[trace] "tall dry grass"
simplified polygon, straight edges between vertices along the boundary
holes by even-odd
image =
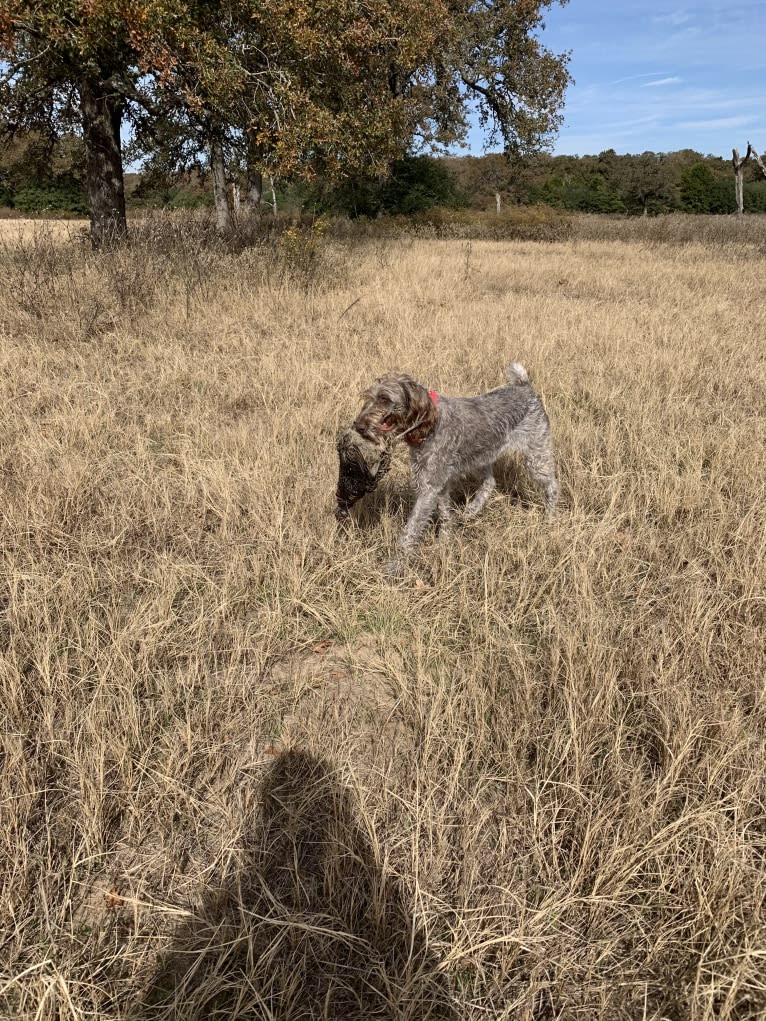
[[[8,236],[0,258],[2,601],[0,829],[0,1014],[25,1019],[536,1019],[760,1019],[766,1011],[766,484],[766,289],[761,248],[738,241],[665,245],[616,239],[549,244],[397,240],[340,245],[303,234],[232,252],[197,229],[151,224],[128,249],[95,256],[74,239]],[[382,369],[406,369],[444,392],[476,393],[499,383],[510,359],[526,363],[553,419],[564,505],[552,524],[511,463],[501,471],[504,493],[445,550],[427,542],[404,584],[385,584],[379,568],[405,516],[406,466],[402,458],[347,539],[337,537],[331,511],[336,469],[334,431],[355,412],[357,392]]]

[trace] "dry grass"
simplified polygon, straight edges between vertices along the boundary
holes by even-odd
[[[501,1019],[756,1019],[766,1012],[766,501],[765,264],[757,246],[574,241],[558,244],[401,241],[326,247],[321,265],[296,242],[232,253],[177,234],[162,247],[156,241],[99,257],[50,237],[11,242],[0,256],[2,552],[0,846],[0,1014],[25,1019]],[[511,358],[527,364],[553,418],[563,486],[563,511],[552,525],[509,465],[505,491],[446,551],[428,543],[405,584],[384,584],[379,567],[402,522],[406,468],[401,460],[349,539],[338,538],[330,512],[336,472],[334,432],[357,409],[356,393],[383,368],[405,368],[446,392],[477,392],[497,384]]]
[[[22,239],[26,241],[32,241],[42,233],[47,236],[51,235],[58,240],[69,240],[78,233],[88,229],[88,221],[71,219],[56,219],[44,220],[10,216],[6,218],[0,218],[0,242],[7,243]]]

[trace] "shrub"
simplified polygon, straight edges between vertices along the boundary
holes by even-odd
[[[516,240],[552,242],[565,240],[572,235],[572,218],[559,211],[542,206],[520,207],[504,211],[500,214],[463,209],[447,209],[439,207],[409,216],[383,216],[373,220],[338,221],[335,226],[334,236],[397,238],[411,236],[424,238],[470,240]]]

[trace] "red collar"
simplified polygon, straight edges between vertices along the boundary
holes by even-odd
[[[411,446],[418,446],[422,444],[427,437],[423,437],[418,439],[411,438],[408,436],[404,437],[406,443]],[[429,390],[428,393],[430,399],[434,406],[438,406],[439,402],[439,393],[434,390]]]

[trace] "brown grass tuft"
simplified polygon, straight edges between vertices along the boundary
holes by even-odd
[[[566,1018],[743,1021],[766,1013],[766,484],[766,294],[758,240],[646,245],[645,238],[532,242],[373,240],[347,247],[299,227],[292,239],[227,245],[192,229],[146,225],[129,248],[99,256],[49,230],[19,239],[6,223],[0,256],[2,564],[0,635],[0,1015],[27,1019],[403,1019]],[[332,515],[336,429],[352,417],[360,390],[382,370],[405,370],[445,392],[476,393],[498,384],[513,358],[527,364],[553,421],[563,487],[563,511],[551,525],[511,462],[502,473],[503,495],[445,551],[427,543],[408,582],[386,585],[379,570],[405,515],[406,464],[400,458],[348,538],[338,537]]]

